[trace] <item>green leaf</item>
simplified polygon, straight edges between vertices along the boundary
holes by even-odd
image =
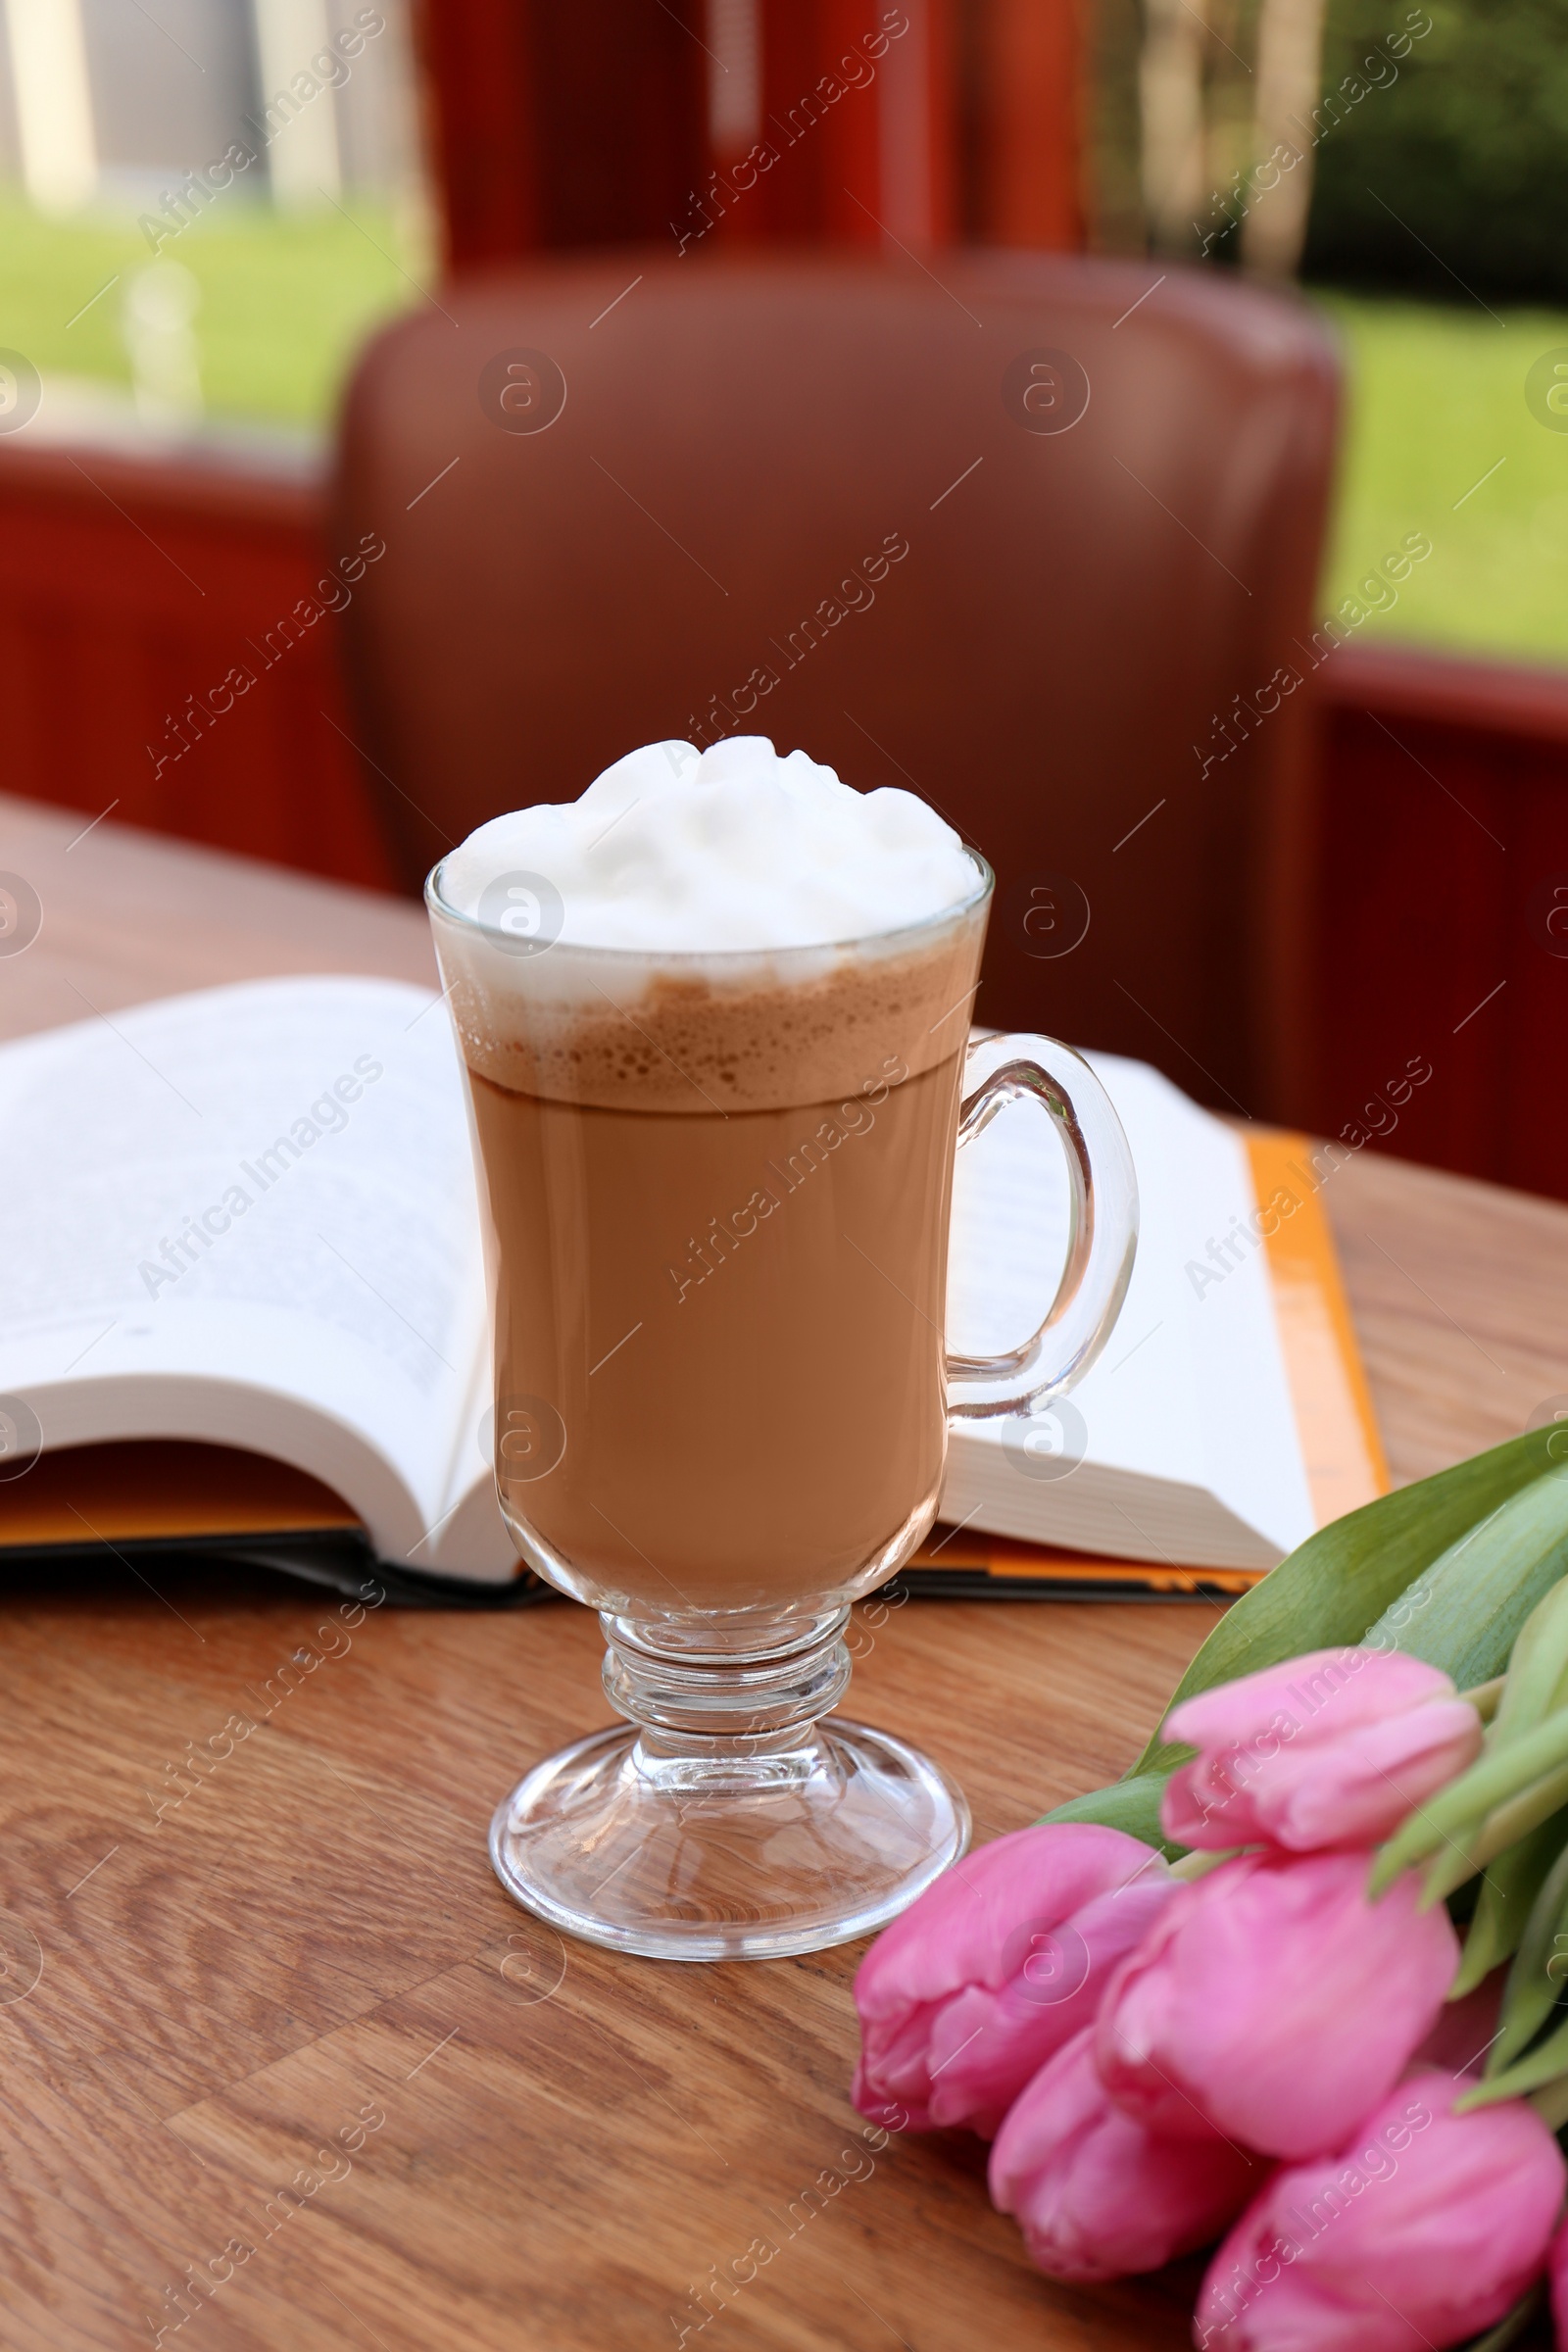
[[[1461,1690],[1502,1671],[1529,1617],[1568,1572],[1568,1479],[1552,1471],[1504,1498],[1467,1535],[1452,1543],[1405,1591],[1396,1605],[1368,1630],[1368,1644],[1393,1647],[1422,1658],[1447,1672]],[[1540,1676],[1530,1676],[1527,1684],[1533,1700]],[[1549,1651],[1553,1631],[1548,1624],[1543,1641]]]
[[[1448,1998],[1457,2001],[1517,1950],[1543,1884],[1568,1838],[1568,1809],[1562,1809],[1493,1861],[1484,1878],[1464,1944],[1461,1965]]]
[[[1166,1839],[1159,1821],[1159,1806],[1167,1774],[1129,1778],[1087,1795],[1068,1800],[1043,1817],[1048,1823],[1088,1822],[1118,1829],[1158,1848],[1173,1858],[1185,1850]],[[1184,1757],[1193,1751],[1182,1749]]]
[[[1463,1645],[1451,1640],[1447,1592],[1432,1592],[1406,1615],[1399,1601],[1433,1565],[1451,1556],[1456,1563],[1483,1521],[1558,1466],[1545,1449],[1552,1431],[1532,1431],[1446,1471],[1371,1502],[1319,1530],[1230,1609],[1202,1645],[1168,1704],[1309,1650],[1361,1643],[1373,1631],[1387,1636],[1387,1645],[1446,1666],[1462,1688],[1502,1670],[1511,1641],[1483,1646],[1495,1661],[1462,1674],[1428,1647],[1428,1621],[1441,1642],[1456,1651]],[[1178,1757],[1155,1734],[1133,1771],[1168,1770]],[[1568,1542],[1568,1485],[1553,1480],[1555,1512],[1545,1516]],[[1478,1563],[1472,1557],[1458,1581],[1474,1576]],[[1547,1584],[1568,1570],[1566,1557]]]

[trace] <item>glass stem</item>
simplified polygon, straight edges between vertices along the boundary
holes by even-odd
[[[789,1760],[798,1768],[808,1755],[817,1719],[835,1709],[850,1681],[851,1658],[844,1637],[850,1611],[843,1607],[778,1646],[707,1652],[684,1649],[678,1657],[656,1645],[651,1629],[606,1611],[600,1617],[607,1641],[604,1686],[614,1709],[639,1729],[638,1761],[656,1778],[772,1779]]]

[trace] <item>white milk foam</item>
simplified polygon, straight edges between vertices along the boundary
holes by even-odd
[[[477,828],[444,862],[440,895],[458,912],[477,916],[486,887],[507,875],[542,877],[560,896],[559,938],[577,946],[697,954],[816,946],[902,930],[973,897],[979,878],[956,832],[913,793],[886,787],[862,794],[798,750],[781,759],[764,737],[738,737],[706,750],[675,740],[637,749],[603,772],[573,804],[542,804],[504,815]]]

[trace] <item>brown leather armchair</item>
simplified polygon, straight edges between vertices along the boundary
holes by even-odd
[[[1015,253],[961,252],[892,264],[818,256],[731,263],[621,253],[464,281],[376,337],[358,368],[342,419],[333,553],[384,540],[344,616],[360,727],[402,878],[411,891],[445,846],[508,806],[575,796],[604,764],[648,739],[758,732],[834,764],[855,785],[908,784],[941,807],[995,865],[1000,886],[977,1017],[1147,1056],[1204,1099],[1278,1114],[1298,1092],[1295,984],[1304,897],[1306,645],[1336,434],[1337,369],[1327,337],[1304,306],[1208,273]]]

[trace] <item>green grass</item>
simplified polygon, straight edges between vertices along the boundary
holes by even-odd
[[[213,416],[312,424],[325,423],[355,350],[376,323],[419,299],[420,263],[384,210],[356,204],[353,220],[331,209],[289,217],[236,195],[162,247],[163,257],[183,263],[202,288],[196,325],[205,399]],[[132,218],[106,215],[64,220],[43,220],[13,194],[0,195],[0,345],[24,353],[46,379],[59,373],[129,386],[130,370],[122,335],[120,308],[128,277],[155,258]]]
[[[1568,314],[1513,308],[1494,319],[1477,305],[1453,306],[1320,293],[1318,298],[1343,336],[1348,390],[1348,428],[1322,609],[1329,611],[1411,530],[1426,533],[1434,550],[1401,586],[1397,606],[1369,617],[1356,637],[1396,637],[1503,658],[1568,660],[1568,434],[1544,427],[1527,408],[1523,386],[1530,367],[1544,351],[1568,345]]]

